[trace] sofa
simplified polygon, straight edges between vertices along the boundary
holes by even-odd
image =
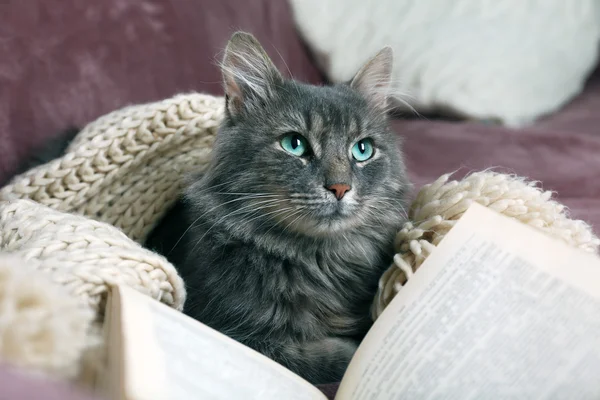
[[[295,28],[289,5],[285,0],[160,0],[105,0],[101,2],[84,2],[76,0],[0,0],[0,186],[10,180],[21,162],[50,140],[68,129],[81,127],[106,113],[131,104],[155,101],[183,92],[204,92],[220,96],[222,92],[217,61],[227,40],[235,29],[249,31],[257,37],[283,73],[305,82],[325,84],[325,78]],[[410,177],[417,188],[436,179],[442,174],[455,171],[457,177],[472,171],[491,167],[540,181],[545,189],[555,191],[559,200],[568,206],[573,216],[600,228],[600,75],[600,70],[589,79],[584,93],[558,112],[525,128],[511,129],[479,122],[443,119],[439,117],[407,114],[395,117],[391,127],[402,137]],[[88,398],[72,389],[67,389],[6,369],[0,369],[0,399],[52,398],[49,393],[67,390],[70,394],[59,398]],[[337,385],[333,384],[319,387],[332,399]]]

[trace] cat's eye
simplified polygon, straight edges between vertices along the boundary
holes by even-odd
[[[374,148],[372,139],[367,138],[361,140],[354,144],[351,150],[352,155],[357,161],[361,162],[365,161],[369,159],[373,156],[374,152]]]
[[[281,138],[280,144],[284,150],[291,154],[299,157],[304,155],[309,151],[309,146],[307,140],[301,135],[297,133],[288,133]]]

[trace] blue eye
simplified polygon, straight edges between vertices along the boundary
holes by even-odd
[[[356,160],[360,162],[365,161],[371,158],[374,154],[374,150],[373,143],[371,139],[367,138],[368,139],[363,139],[359,141],[352,147],[351,152],[353,156]]]
[[[283,149],[291,154],[299,157],[305,155],[308,151],[309,146],[306,139],[301,135],[297,133],[289,133],[282,138],[280,143]]]

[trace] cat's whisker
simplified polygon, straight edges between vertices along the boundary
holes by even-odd
[[[297,218],[292,221],[282,229],[282,233],[286,233],[284,232],[294,223],[300,218],[304,216],[303,213],[302,215],[303,210],[297,210],[284,218],[281,222],[283,223],[286,219],[291,218],[292,218],[295,216],[297,216]]]
[[[265,213],[261,213],[261,214],[250,219],[245,221],[247,223],[249,223],[255,220],[264,216],[277,215],[279,214],[277,213],[285,213],[286,211],[294,209],[293,207],[288,207],[280,209],[279,209]]]
[[[194,252],[198,244],[201,243],[205,236],[212,231],[213,228],[225,220],[237,214],[242,213],[248,208],[255,207],[252,212],[258,212],[264,209],[269,207],[269,205],[265,205],[261,207],[256,207],[256,204],[251,204],[246,206],[239,209],[233,211],[220,218],[197,240],[190,253]],[[265,202],[270,202],[279,201],[281,200],[266,200]]]
[[[188,231],[193,228],[198,221],[203,217],[209,213],[214,211],[219,208],[232,203],[239,201],[248,200],[252,200],[252,197],[241,197],[243,198],[238,198],[222,203],[221,203],[205,212],[196,218],[188,227],[183,233],[170,250],[167,254],[168,255],[174,250],[181,241]],[[267,202],[276,201],[277,199],[273,200],[264,200]],[[253,204],[249,205],[244,208],[250,207],[255,205]],[[281,199],[281,201],[285,201],[285,199]],[[221,221],[219,220],[217,223]]]
[[[223,195],[240,196],[235,199],[231,201],[240,201],[249,199],[255,197],[279,197],[283,198],[284,196],[282,194],[278,194],[270,192],[229,192],[215,191],[211,188],[206,188],[202,189],[194,190],[194,194],[199,194],[210,193],[214,194]],[[224,204],[228,204],[225,201]]]
[[[289,207],[285,208],[285,210],[289,210],[290,208],[296,210],[301,210],[305,208],[304,206],[298,205],[293,205],[293,207]],[[257,229],[258,229],[264,225],[269,220],[266,220],[257,227]],[[277,224],[276,224],[271,228],[270,227],[269,231],[274,228]],[[280,223],[284,220],[282,220],[278,222]],[[286,217],[284,219],[288,217],[286,215]]]
[[[194,190],[198,193],[204,193],[209,191],[213,191],[215,189],[220,187],[237,183],[238,179],[236,178],[232,178],[231,180],[214,185],[208,185],[205,187],[198,189]]]
[[[214,192],[217,194],[231,195],[242,196],[250,196],[271,197],[282,197],[284,196],[279,194],[259,193],[254,193],[234,192]]]
[[[218,188],[229,185],[238,184],[239,184],[240,180],[240,178],[236,176],[229,180],[218,184],[211,185],[207,185],[204,187],[200,188],[196,188],[193,190],[197,193],[214,192],[215,189]],[[255,188],[259,188],[262,186],[260,185],[256,186],[255,187]],[[255,194],[253,193],[246,193],[249,194]]]
[[[280,212],[284,212],[293,208],[291,207],[276,210],[264,213],[263,210],[268,208],[273,205],[271,204],[256,208],[248,215],[254,217],[249,220],[244,221],[245,223],[249,223],[254,220],[261,217],[271,215]],[[191,250],[194,251],[198,243],[200,243],[205,236],[219,223],[224,219],[228,218],[234,215],[238,214],[238,212],[244,209],[239,209],[231,213],[230,213],[223,217],[210,227],[205,233],[197,242]],[[258,214],[257,217],[253,215]],[[248,208],[247,206],[243,208]]]
[[[378,210],[372,207],[368,206],[366,207],[371,211],[375,211],[374,212],[369,214],[378,220],[379,225],[374,225],[370,223],[369,222],[368,218],[362,218],[363,225],[364,224],[366,224],[372,228],[376,228],[378,227],[385,226],[383,221],[380,217],[381,212],[377,212]]]
[[[297,199],[293,199],[289,201],[293,204],[306,205],[310,205],[327,204],[330,202],[329,201],[321,199],[319,200],[309,200]]]
[[[278,224],[273,224],[273,225],[270,229],[265,232],[265,236],[266,235],[273,229],[281,224],[286,220],[296,215],[301,212],[302,212],[302,209],[297,209],[296,207],[296,211],[289,213],[280,220]]]
[[[259,207],[249,212],[245,213],[248,215],[243,215],[242,213],[242,218],[254,217],[256,215],[258,219],[259,218],[267,213],[263,213],[263,210],[268,209],[281,204],[282,203],[286,202],[285,198],[284,200],[279,200],[275,202],[270,202]],[[274,211],[282,210],[282,208],[278,208]],[[250,221],[243,221],[247,223]]]
[[[383,219],[389,218],[389,213],[385,213],[381,211],[381,210],[374,206],[369,206],[368,208],[370,212],[369,211],[369,215],[381,221],[381,218],[385,218]],[[407,218],[403,216],[403,213],[399,210],[397,209],[401,219],[406,220]],[[371,226],[376,229],[378,227],[371,225]],[[395,207],[389,206],[393,209]]]
[[[389,218],[389,213],[385,213],[381,211],[378,207],[372,206],[373,207],[369,207],[370,213],[370,215],[376,216],[380,216],[383,218]],[[392,207],[394,206],[389,205],[390,208],[395,209],[398,213],[399,217],[404,220],[408,218],[404,215],[407,213],[402,212],[402,210]]]
[[[408,212],[403,206],[399,205],[397,206],[393,204],[387,203],[385,203],[383,204],[387,204],[395,211],[404,219],[408,220],[409,219]]]
[[[321,198],[324,196],[320,194],[313,194],[297,193],[293,193],[289,195],[292,198],[303,198],[308,199]]]
[[[305,214],[301,212],[303,210],[298,210],[300,211],[298,216],[292,221],[286,225],[282,231],[283,232],[284,232],[291,226],[299,219],[306,216],[305,215]]]
[[[384,204],[388,205],[398,212],[404,217],[408,219],[408,212],[405,207],[402,200],[397,198],[393,198],[384,196],[380,196],[375,200]]]

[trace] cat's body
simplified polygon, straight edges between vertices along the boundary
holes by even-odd
[[[372,229],[366,242],[364,232],[319,240],[283,232],[283,228],[266,221],[253,213],[251,225],[228,223],[222,225],[218,222],[239,207],[219,207],[206,194],[193,199],[197,203],[184,205],[188,200],[181,201],[175,210],[164,220],[166,224],[172,224],[175,218],[180,218],[180,229],[189,227],[190,220],[198,219],[194,226],[174,248],[168,257],[178,268],[187,285],[188,297],[184,312],[189,315],[274,359],[313,382],[321,383],[339,380],[359,341],[371,324],[369,308],[372,302],[378,279],[389,264],[392,249],[390,239],[395,232]],[[171,241],[180,237],[183,232],[175,233],[172,228],[161,224],[150,239],[149,246],[162,228]],[[221,205],[227,201],[218,200]]]
[[[351,84],[328,87],[317,87],[283,79],[252,37],[238,33],[229,44],[223,64],[227,99],[227,114],[214,145],[212,162],[204,175],[193,178],[175,209],[154,231],[148,242],[150,247],[164,252],[177,267],[186,283],[189,295],[183,312],[272,358],[315,384],[339,380],[362,337],[371,324],[369,311],[380,276],[392,261],[394,235],[404,220],[407,194],[409,186],[395,136],[388,128],[384,92],[392,55],[386,50],[372,60]],[[359,162],[367,153],[356,152],[357,143],[367,152],[369,145],[374,149],[368,159]]]
[[[191,177],[183,196],[151,233],[145,245],[167,257],[177,268],[186,284],[188,296],[184,309],[185,313],[266,355],[314,383],[334,382],[340,379],[359,342],[371,324],[369,308],[373,300],[379,278],[392,261],[394,235],[405,220],[409,185],[395,134],[389,130],[386,109],[392,53],[387,48],[371,60],[349,84],[326,87],[317,87],[283,79],[253,37],[238,33],[230,40],[223,63],[227,112],[214,145],[212,162],[204,174]]]

